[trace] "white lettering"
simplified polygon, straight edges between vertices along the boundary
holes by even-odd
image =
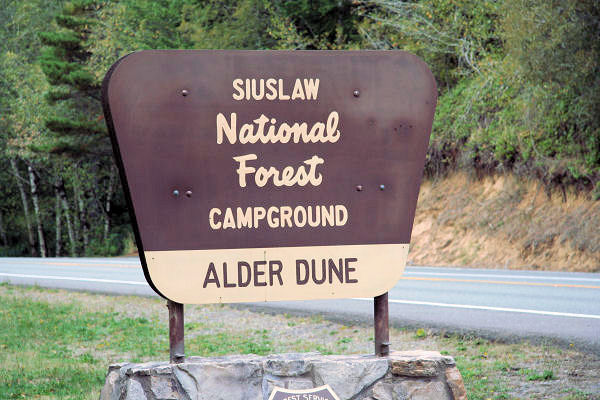
[[[230,144],[236,144],[237,133],[236,135],[237,128],[236,127],[237,117],[236,113],[231,113],[231,124],[227,124],[227,121],[222,113],[218,113],[216,118],[217,134],[217,144],[223,144],[223,133],[225,133]]]
[[[276,207],[269,207],[267,213],[267,221],[269,225],[269,227],[274,228],[280,227],[279,226],[279,218],[275,217],[273,217],[273,214],[277,213],[278,215],[278,208]]]
[[[309,131],[307,122],[296,122],[291,125],[286,122],[281,123],[277,128],[277,120],[262,114],[257,118],[252,120],[253,123],[246,123],[242,124],[238,134],[237,125],[237,113],[230,113],[230,124],[223,113],[219,113],[216,118],[217,138],[217,144],[222,144],[225,136],[230,144],[235,144],[239,138],[240,144],[253,144],[259,142],[263,144],[272,143],[289,143],[291,140],[294,143],[335,143],[340,140],[341,134],[338,128],[339,120],[339,114],[335,111],[331,111],[329,114],[325,123],[320,121],[314,122]]]
[[[252,81],[252,98],[256,100],[262,100],[264,96],[264,79],[260,79],[259,84],[259,88],[260,90],[257,94],[257,82],[254,78]]]
[[[279,79],[278,81],[279,97],[278,95],[279,100],[289,100],[290,98],[290,96],[283,93],[283,79]]]
[[[239,177],[239,187],[246,187],[246,174],[255,172],[257,170],[253,167],[246,167],[246,160],[256,160],[257,158],[256,154],[249,154],[232,158],[236,161],[239,162],[240,166],[236,171]]]
[[[238,100],[242,100],[244,97],[244,92],[242,87],[243,85],[243,80],[238,78],[233,81],[233,87],[237,92],[237,94],[233,92],[233,99]]]
[[[252,227],[252,211],[249,207],[244,211],[241,207],[237,207],[237,228],[240,229],[243,227],[248,227],[248,228]]]
[[[284,206],[254,207],[228,207],[224,209],[212,208],[209,212],[209,221],[210,225],[213,230],[224,229],[238,229],[259,228],[261,221],[266,219],[269,228],[310,228],[343,226],[347,224],[348,220],[348,211],[345,205],[339,204],[334,205],[327,205],[305,206],[300,205],[293,207],[285,205]],[[224,215],[223,222],[219,221],[220,215]]]
[[[295,170],[290,166],[284,167],[282,171],[272,166],[268,168],[262,167],[255,168],[247,165],[247,161],[258,160],[257,154],[248,154],[232,158],[240,164],[236,170],[238,177],[238,182],[240,187],[246,187],[247,183],[246,175],[254,174],[254,180],[257,187],[265,187],[271,179],[273,184],[278,187],[285,186],[292,186],[296,185],[303,186],[310,184],[314,186],[318,186],[322,183],[323,177],[321,173],[317,173],[317,167],[324,163],[324,159],[316,155],[302,162],[306,165],[301,165]],[[307,172],[306,166],[309,167]]]
[[[312,77],[311,79],[304,79],[304,86],[307,100],[316,100],[317,98],[319,86],[319,80],[318,78],[313,81]]]
[[[320,78],[296,78],[294,82],[291,96],[285,93],[284,79],[278,78],[259,79],[255,78],[247,78],[245,79],[237,78],[232,81],[233,91],[232,96],[234,100],[261,100],[266,99],[271,101],[276,100],[311,100],[317,100]]]
[[[235,220],[231,208],[227,208],[226,210],[224,219],[223,224],[223,228],[224,230],[230,228],[234,229],[236,227],[235,224]]]
[[[254,219],[254,228],[258,228],[260,219],[261,220],[265,218],[266,212],[264,207],[255,207],[253,211]]]
[[[268,78],[266,82],[267,90],[270,91],[266,94],[266,98],[269,100],[275,100],[277,97],[277,90],[274,85],[278,82],[274,79],[272,78]]]
[[[221,215],[221,211],[217,208],[212,208],[209,213],[209,222],[212,229],[220,229],[221,225],[221,222],[217,221],[215,221],[215,215]]]
[[[301,81],[300,79],[296,79],[292,93],[291,99],[294,100],[298,99],[305,100],[305,96]]]

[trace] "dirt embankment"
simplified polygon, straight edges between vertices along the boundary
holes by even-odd
[[[412,236],[409,262],[419,265],[452,265],[490,268],[535,269],[590,272],[600,272],[600,201],[594,201],[586,194],[554,192],[547,193],[540,183],[520,179],[509,175],[490,177],[479,180],[464,173],[457,173],[443,179],[424,181],[421,188]]]

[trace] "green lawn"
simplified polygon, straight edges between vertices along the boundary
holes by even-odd
[[[27,398],[50,398],[97,399],[99,391],[102,386],[109,361],[102,350],[110,350],[110,354],[121,354],[114,361],[126,360],[135,362],[151,359],[163,360],[168,359],[168,331],[165,323],[156,319],[150,320],[144,317],[129,317],[117,312],[87,312],[81,304],[73,302],[54,304],[33,300],[18,295],[23,289],[15,289],[15,296],[1,296],[0,316],[0,399]],[[267,354],[273,350],[266,330],[247,335],[222,333],[198,335],[186,341],[186,349],[190,354],[219,355],[239,353]],[[201,324],[193,323],[187,325],[186,330],[203,328]]]

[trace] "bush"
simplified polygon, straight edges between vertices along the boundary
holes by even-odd
[[[120,233],[114,232],[109,234],[108,238],[104,240],[100,237],[95,237],[90,242],[88,247],[86,256],[104,256],[102,257],[118,256],[123,254],[124,246],[124,236]]]
[[[420,55],[430,66],[437,80],[440,93],[426,167],[427,175],[442,174],[454,167],[473,169],[479,173],[512,171],[518,174],[541,179],[546,185],[564,188],[571,185],[593,191],[600,181],[600,42],[600,4],[596,1],[520,0],[507,2],[427,0],[416,3],[399,3],[382,0],[369,3],[376,7],[366,12],[372,22],[363,27],[366,39],[373,47],[404,49]]]

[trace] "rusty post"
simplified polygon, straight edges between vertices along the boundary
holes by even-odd
[[[375,340],[375,355],[381,357],[385,357],[389,355],[389,348],[390,344],[389,339],[389,321],[388,298],[388,294],[387,292],[374,298],[374,318]]]
[[[184,344],[184,308],[183,304],[167,300],[167,306],[169,310],[169,334],[170,356],[170,363],[174,364],[184,362],[185,357]]]

